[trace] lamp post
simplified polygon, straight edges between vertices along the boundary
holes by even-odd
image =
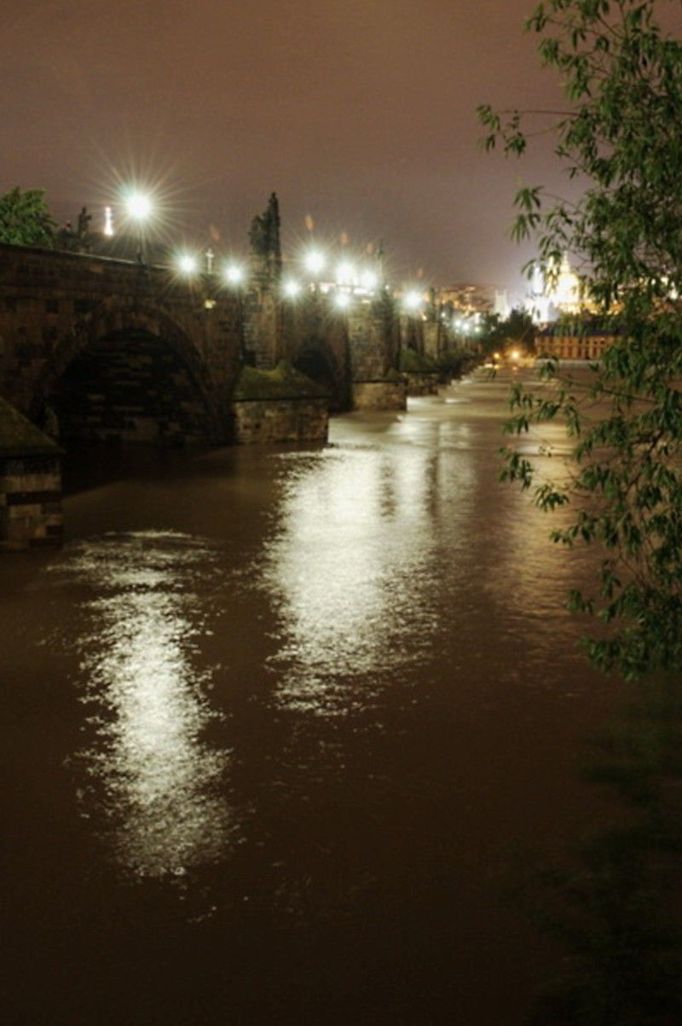
[[[317,291],[319,287],[319,281],[321,273],[327,263],[325,255],[319,250],[315,249],[311,249],[306,254],[304,258],[304,266],[313,279],[313,290]]]
[[[176,257],[176,265],[179,273],[189,279],[193,278],[199,271],[199,262],[196,256],[187,252],[183,252]]]
[[[236,296],[240,355],[241,360],[245,364],[250,363],[250,355],[247,351],[246,344],[244,287],[246,282],[246,271],[241,264],[232,261],[225,266],[223,273],[225,283]]]
[[[140,264],[145,264],[144,243],[144,227],[153,212],[153,201],[149,195],[138,190],[134,189],[129,191],[125,197],[125,207],[128,218],[137,225],[137,259]]]
[[[285,297],[289,299],[294,299],[301,294],[302,288],[300,282],[294,279],[287,279],[282,285],[282,292]]]

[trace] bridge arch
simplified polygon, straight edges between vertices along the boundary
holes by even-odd
[[[168,312],[133,301],[107,298],[74,322],[70,331],[57,341],[34,391],[32,414],[38,422],[58,428],[61,442],[67,445],[76,442],[149,442],[168,444],[220,441],[224,436],[224,421],[216,402],[214,385],[202,355],[187,333]]]
[[[324,332],[306,332],[300,337],[292,355],[292,362],[295,368],[322,387],[329,396],[330,409],[334,411],[347,410],[350,406],[351,386],[349,342],[346,332],[328,330]]]

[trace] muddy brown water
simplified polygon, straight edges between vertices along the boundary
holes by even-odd
[[[4,773],[4,1011],[6,1026],[366,1025],[370,1026],[515,1026],[557,956],[506,893],[528,860],[552,857],[591,825],[601,801],[578,774],[587,734],[603,720],[616,687],[591,671],[575,648],[582,627],[564,611],[564,593],[592,573],[591,553],[566,553],[546,540],[550,523],[515,488],[498,483],[498,450],[509,382],[475,375],[435,397],[413,400],[407,413],[336,417],[326,449],[100,455],[70,468],[66,544],[60,552],[4,555],[0,563],[0,636]]]

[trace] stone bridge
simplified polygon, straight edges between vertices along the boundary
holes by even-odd
[[[240,366],[242,327],[239,299],[225,290],[213,293],[211,281],[204,279],[193,285],[172,275],[169,270],[120,260],[3,245],[0,249],[0,394],[36,423],[49,429],[57,420],[61,439],[182,442],[187,441],[220,442],[230,439],[229,400]]]
[[[312,290],[292,304],[280,298],[278,278],[254,274],[246,292],[232,290],[216,275],[202,274],[191,280],[174,274],[172,269],[97,256],[0,245],[0,396],[63,443],[100,441],[221,444],[233,440],[236,418],[233,400],[241,368],[245,363],[267,372],[284,360],[315,381],[329,397],[330,409],[342,410],[365,405],[399,405],[405,401],[396,388],[399,342],[398,325],[386,295],[341,313],[328,298]]]

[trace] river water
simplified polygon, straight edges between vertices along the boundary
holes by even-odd
[[[476,374],[435,397],[411,400],[407,414],[346,415],[334,420],[326,449],[152,453],[79,461],[65,505],[68,541],[60,552],[4,555],[0,563],[0,640],[5,763],[6,995],[2,1022],[16,1026],[366,1025],[371,1026],[515,1026],[557,955],[507,894],[529,859],[552,857],[591,824],[600,802],[578,775],[585,737],[606,715],[614,688],[592,672],[575,649],[581,627],[564,610],[564,594],[590,573],[590,554],[564,552],[546,540],[551,523],[518,490],[497,480],[509,381]]]

